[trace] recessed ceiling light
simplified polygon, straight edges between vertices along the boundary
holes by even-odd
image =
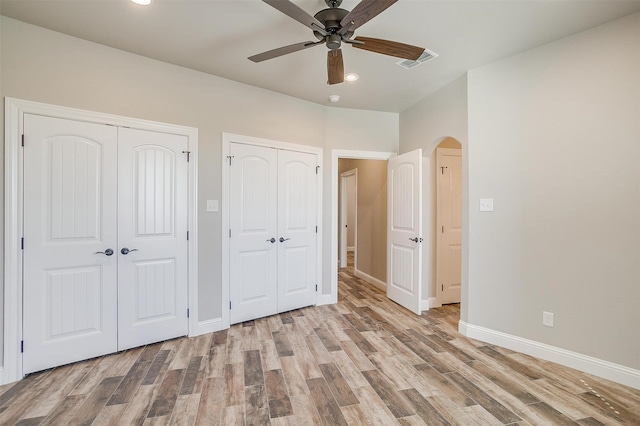
[[[351,82],[355,81],[359,79],[359,75],[355,73],[350,73],[344,76],[345,81],[347,81]]]
[[[137,4],[140,5],[146,6],[151,4],[153,0],[131,0],[132,2]]]
[[[339,101],[340,100],[340,96],[338,95],[330,95],[329,98],[330,102],[335,103]]]

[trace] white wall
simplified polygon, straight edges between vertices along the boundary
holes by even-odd
[[[435,236],[431,225],[434,220],[432,202],[435,198],[433,192],[435,185],[433,181],[433,171],[436,146],[447,137],[455,138],[462,146],[463,168],[463,208],[462,287],[461,320],[467,321],[467,295],[468,235],[468,225],[467,160],[467,76],[463,75],[448,85],[404,111],[400,115],[400,152],[403,153],[417,149],[423,149],[423,238],[430,243],[423,245],[423,298],[435,297],[435,284],[432,279],[434,265],[432,261],[435,244]]]
[[[0,73],[0,95],[11,97],[194,127],[199,129],[198,219],[199,223],[199,321],[221,317],[221,218],[219,213],[205,213],[205,199],[221,199],[221,141],[223,132],[245,135],[324,148],[323,253],[324,257],[323,292],[330,293],[330,224],[331,212],[329,179],[330,153],[331,148],[396,151],[398,141],[398,114],[340,109],[316,104],[117,50],[7,18],[1,16]]]
[[[635,14],[484,67],[470,71],[468,80],[469,112],[468,168],[469,174],[469,239],[468,322],[473,325],[532,340],[638,370],[640,366],[640,125],[640,14]],[[480,213],[477,207],[479,198],[495,198],[495,213]],[[542,327],[542,310],[555,313],[555,328]]]

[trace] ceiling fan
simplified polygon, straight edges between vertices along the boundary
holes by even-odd
[[[394,4],[398,0],[361,0],[352,11],[339,8],[343,0],[324,0],[328,7],[311,16],[289,0],[263,0],[264,2],[313,30],[314,35],[319,41],[307,41],[286,46],[248,57],[253,62],[260,62],[305,49],[316,45],[325,44],[329,50],[327,60],[328,84],[335,84],[344,82],[344,67],[341,48],[342,42],[352,45],[353,47],[405,59],[417,60],[426,49],[406,44],[382,39],[363,37],[353,37],[355,30]]]

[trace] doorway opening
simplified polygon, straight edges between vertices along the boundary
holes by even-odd
[[[341,263],[340,232],[341,223],[340,216],[341,173],[354,169],[353,162],[360,161],[364,164],[368,160],[377,160],[371,165],[383,166],[385,171],[383,177],[386,187],[386,174],[387,160],[397,154],[392,152],[358,151],[352,150],[332,150],[331,175],[331,198],[332,202],[331,231],[331,242],[331,288],[329,294],[323,294],[319,299],[319,304],[330,304],[337,303],[338,297],[338,280],[339,266],[347,262],[348,256],[345,256],[344,262]],[[362,262],[364,258],[361,252],[365,244],[370,244],[370,235],[363,236],[364,228],[360,226],[354,244],[354,264],[358,265],[358,271],[359,277],[382,289],[386,288],[386,269],[383,275],[377,270],[374,274],[379,275],[381,279],[376,278],[366,271],[370,271],[367,262],[371,262],[371,255],[367,255],[367,260],[363,266]],[[382,251],[384,258],[383,262],[386,268],[386,193],[383,207],[385,217],[382,229],[384,236]],[[365,176],[363,165],[358,169],[358,179],[361,184]],[[367,209],[359,208],[357,215],[360,216],[368,214]],[[358,189],[358,198],[363,200],[362,189]],[[345,247],[345,254],[350,253]],[[346,161],[340,166],[340,161]],[[375,255],[379,256],[379,249]],[[360,251],[357,249],[360,244]]]
[[[347,266],[348,254],[353,254],[353,272],[355,276],[364,280],[386,292],[387,232],[387,161],[370,159],[339,159],[340,186],[339,209],[341,213],[340,222],[340,267]]]

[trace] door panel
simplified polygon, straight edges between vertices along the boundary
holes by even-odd
[[[120,128],[118,145],[119,245],[116,255],[119,259],[118,282],[119,286],[118,325],[119,334],[118,349],[122,350],[187,334],[187,163],[184,151],[188,150],[187,137],[126,128]],[[122,249],[127,249],[132,251],[124,255]]]
[[[437,222],[438,229],[437,246],[437,289],[440,303],[459,303],[461,291],[461,267],[462,215],[462,173],[461,150],[455,149],[438,148],[436,153],[438,178],[437,189],[437,207],[438,211]]]
[[[316,214],[317,194],[316,155],[292,151],[278,150],[278,236],[285,240],[278,243],[278,311],[282,312],[315,304],[316,300],[316,240],[317,236],[316,229],[317,221]]]
[[[232,324],[277,313],[277,228],[277,153],[275,149],[232,143],[230,147],[232,162],[230,169],[230,227],[231,231],[230,248],[230,299],[231,303],[230,320]]]
[[[117,151],[117,133],[115,127],[26,114],[24,118],[25,145],[24,150],[24,219],[23,332],[25,349],[23,359],[24,374],[117,351],[116,306],[117,289],[116,284],[117,256],[101,254],[106,248],[116,249],[116,169],[110,165],[115,164]]]
[[[422,258],[421,254],[422,240],[422,150],[418,150],[390,158],[388,168],[388,197],[389,201],[388,228],[389,237],[387,293],[388,297],[416,314],[420,315]]]

